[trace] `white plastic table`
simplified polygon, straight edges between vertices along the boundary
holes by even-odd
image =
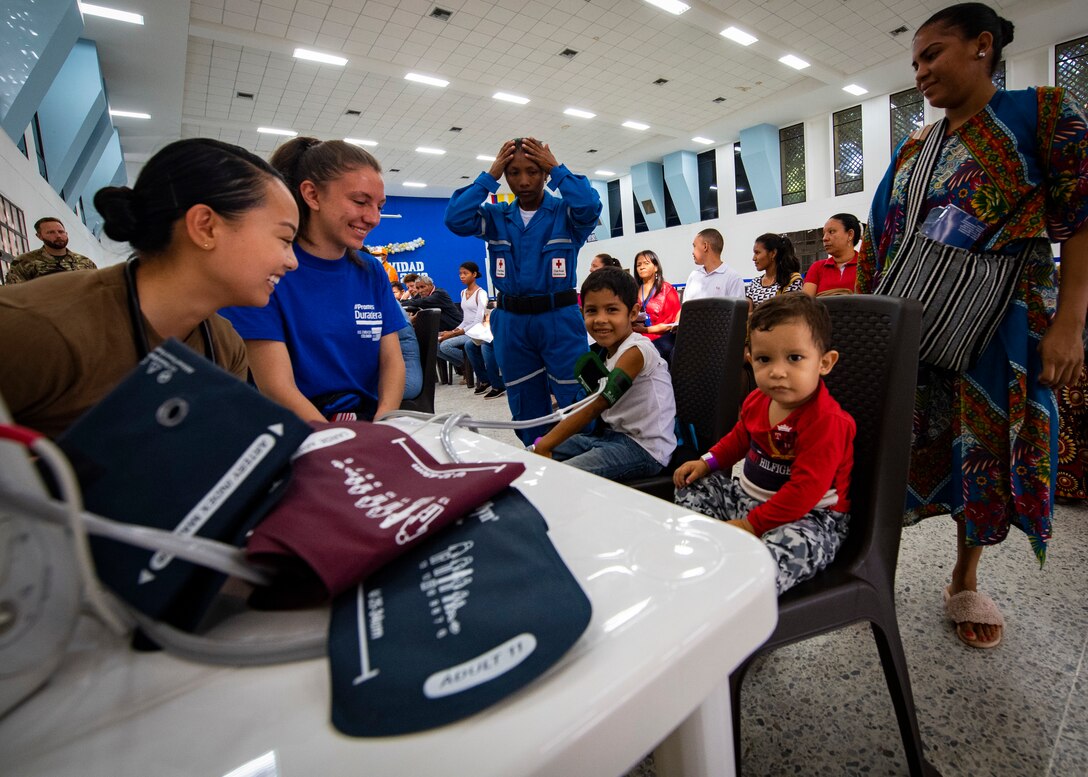
[[[244,777],[368,775],[511,777],[515,775],[620,776],[655,747],[658,775],[733,775],[727,675],[769,636],[777,622],[772,562],[762,544],[748,534],[654,498],[463,430],[455,433],[457,448],[470,460],[520,459],[528,468],[515,484],[548,520],[551,539],[593,603],[593,617],[585,634],[559,663],[537,681],[480,714],[448,726],[409,736],[358,740],[341,735],[329,723],[328,663],[318,660],[269,667],[238,669],[194,665],[161,653],[136,653],[88,618],[81,624],[67,659],[50,683],[0,721],[0,762],[4,773],[23,777],[75,775],[82,777]],[[435,433],[427,428],[415,437],[443,460]],[[404,429],[418,422],[399,420]]]

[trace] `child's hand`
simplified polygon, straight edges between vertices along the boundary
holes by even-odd
[[[552,459],[552,454],[550,450],[538,447],[533,449],[533,453],[548,459]]]
[[[675,470],[673,480],[675,488],[683,488],[696,480],[706,476],[710,473],[709,465],[702,459],[686,462]]]
[[[489,175],[496,180],[501,180],[507,166],[511,160],[515,152],[515,145],[513,140],[508,140],[501,147],[489,171]]]
[[[546,176],[550,174],[551,170],[559,164],[548,145],[542,144],[534,138],[524,138],[522,144],[522,150],[525,154],[528,160],[538,165]]]
[[[726,521],[727,524],[734,526],[756,536],[754,529],[747,519],[735,519]]]

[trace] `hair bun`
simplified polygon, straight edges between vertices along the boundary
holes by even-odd
[[[1012,22],[1002,17],[999,17],[1000,30],[1002,39],[1001,43],[1003,47],[1013,42],[1015,25]]]
[[[135,196],[132,188],[125,187],[105,187],[96,193],[93,200],[96,209],[103,218],[103,230],[111,239],[122,242],[130,242],[136,232],[137,220],[134,206],[135,202]]]

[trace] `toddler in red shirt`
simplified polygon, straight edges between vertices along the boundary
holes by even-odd
[[[776,585],[778,594],[811,577],[831,563],[846,536],[849,517],[849,483],[853,460],[854,419],[832,398],[823,381],[838,359],[838,353],[830,348],[831,324],[827,308],[807,295],[789,294],[772,298],[754,310],[750,320],[750,358],[758,388],[745,399],[736,427],[700,459],[683,464],[675,471],[676,503],[709,516],[716,517],[762,538],[778,565]],[[743,458],[741,475],[732,477],[732,467]]]

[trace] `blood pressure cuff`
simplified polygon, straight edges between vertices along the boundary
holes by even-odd
[[[246,546],[249,560],[272,568],[278,572],[271,586],[254,594],[253,605],[273,607],[309,605],[332,597],[352,588],[392,560],[493,497],[524,472],[524,464],[509,462],[440,464],[405,432],[390,426],[362,422],[320,423],[311,423],[314,432],[299,449],[294,460],[294,478],[283,499],[251,535]]]
[[[355,736],[388,736],[415,732],[454,722],[484,709],[531,682],[557,662],[584,632],[591,618],[590,602],[550,542],[545,521],[519,491],[509,489],[439,535],[430,539],[335,600],[329,632],[333,724],[342,733]]]
[[[259,395],[255,390],[172,338],[149,353],[114,390],[56,440],[75,468],[87,510],[119,521],[241,545],[245,534],[279,497],[288,479],[290,457],[309,433],[309,427],[291,412]],[[92,537],[91,546],[99,578],[123,599],[144,614],[186,631],[195,628],[226,576],[161,552],[153,552],[110,540]]]
[[[616,368],[610,371],[599,355],[592,351],[587,351],[576,361],[575,368],[576,379],[588,395],[596,393],[600,388],[601,379],[605,381],[605,386],[602,395],[610,407],[632,386],[633,381],[622,369]]]

